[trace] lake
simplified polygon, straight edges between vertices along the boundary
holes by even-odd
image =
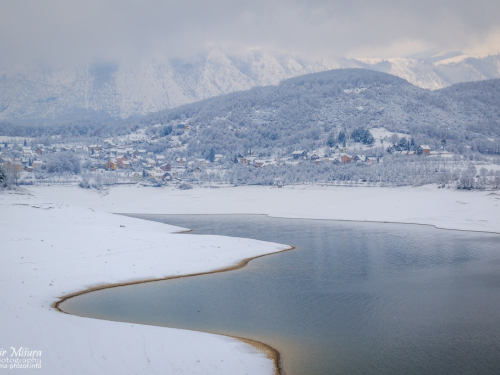
[[[440,230],[428,226],[272,218],[256,215],[128,215],[194,229],[194,234],[216,234],[258,239],[293,245],[296,249],[252,260],[246,267],[234,271],[100,290],[70,299],[60,305],[61,309],[73,314],[97,318],[213,332],[249,338],[267,343],[281,352],[286,375],[354,374],[500,374],[500,235]]]

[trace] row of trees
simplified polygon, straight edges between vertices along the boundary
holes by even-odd
[[[264,168],[249,168],[238,165],[218,177],[212,174],[209,180],[239,185],[274,185],[278,181],[286,184],[313,183],[340,184],[364,184],[380,186],[418,186],[426,184],[435,184],[451,186],[461,189],[498,189],[500,185],[500,171],[493,172],[483,168],[478,172],[473,164],[465,163],[461,161],[443,160],[427,158],[413,158],[397,155],[389,155],[384,158],[384,162],[370,166],[363,163],[355,163],[345,164],[325,163],[317,165],[313,163],[303,163],[297,166],[268,166]]]

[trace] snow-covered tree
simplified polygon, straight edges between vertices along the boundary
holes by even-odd
[[[335,136],[335,132],[332,130],[329,134],[326,142],[328,146],[329,147],[333,148],[337,143],[337,137]]]
[[[0,166],[0,187],[6,187],[7,185],[7,173],[4,168]]]
[[[50,156],[47,161],[46,166],[47,172],[52,173],[61,173],[68,172],[72,173],[77,174],[81,171],[81,166],[80,161],[77,155],[71,152],[61,152]]]

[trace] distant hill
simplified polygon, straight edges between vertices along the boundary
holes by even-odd
[[[213,147],[216,152],[225,153],[250,149],[267,153],[272,149],[282,149],[284,153],[294,149],[310,150],[325,146],[327,139],[333,133],[335,137],[342,131],[349,135],[354,129],[361,128],[367,129],[380,127],[406,134],[417,142],[430,144],[434,149],[444,147],[448,148],[469,147],[480,152],[497,153],[500,148],[500,79],[454,85],[444,89],[433,91],[421,89],[400,78],[384,73],[361,69],[344,69],[311,74],[285,80],[276,86],[262,87],[209,99],[144,117],[143,123],[176,126],[183,122],[191,127],[182,137],[190,154],[204,154]]]
[[[111,119],[121,119],[140,116],[209,98],[261,86],[277,85],[285,79],[311,73],[343,68],[363,68],[392,74],[403,78],[419,87],[435,90],[460,82],[500,78],[500,55],[481,57],[465,56],[459,53],[435,56],[431,55],[391,59],[335,59],[307,60],[284,54],[254,51],[237,55],[228,55],[218,51],[211,51],[190,60],[145,61],[135,66],[129,66],[104,63],[63,70],[37,70],[14,72],[0,72],[0,120],[15,121],[25,120],[60,121]]]

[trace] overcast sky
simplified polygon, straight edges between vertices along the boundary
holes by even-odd
[[[2,0],[0,16],[0,64],[7,68],[22,65],[39,64],[63,66],[101,61],[126,62],[141,59],[173,57],[188,58],[213,46],[229,53],[255,48],[278,50],[306,57],[402,57],[428,49],[447,51],[459,50],[478,53],[500,53],[500,0],[259,0],[143,0],[139,1],[119,0]]]

